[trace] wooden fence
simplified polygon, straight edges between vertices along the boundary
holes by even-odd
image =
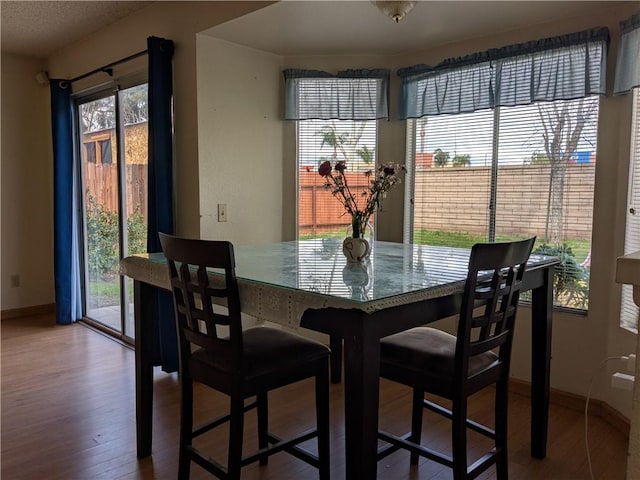
[[[351,223],[350,217],[345,213],[345,209],[342,203],[332,195],[331,190],[325,187],[325,179],[315,171],[300,171],[299,176],[299,207],[298,216],[299,230],[300,234],[334,232],[341,229],[345,231]],[[356,196],[368,187],[370,179],[362,173],[352,173],[345,173],[346,180],[352,192]]]
[[[115,129],[111,128],[98,131],[84,133],[82,137],[83,148],[82,152],[83,160],[85,192],[86,200],[91,196],[97,204],[110,211],[118,211],[118,161],[116,135]],[[146,221],[147,215],[147,170],[148,156],[147,152],[148,138],[148,122],[141,122],[137,124],[125,125],[124,132],[125,180],[124,184],[128,218],[139,208]],[[108,161],[103,157],[109,153]]]
[[[482,235],[487,233],[490,168],[486,167],[422,168],[416,172],[416,190],[414,218],[415,229],[438,230]],[[549,178],[549,166],[527,166],[501,167],[498,179],[497,233],[519,235],[541,235],[545,233]],[[300,171],[299,176],[299,230],[301,234],[340,231],[351,224],[343,206],[325,186],[325,180],[315,171]],[[589,240],[591,235],[595,163],[568,165],[566,177],[563,231],[567,238]],[[105,208],[113,211],[117,210],[117,164],[87,163],[85,167],[86,196],[90,195]],[[126,165],[126,191],[127,215],[132,215],[137,205],[146,219],[147,213],[147,164]],[[368,186],[369,180],[363,173],[346,173],[347,182],[356,196]]]
[[[414,229],[435,230],[483,235],[487,234],[490,179],[490,167],[420,168],[416,172],[416,187],[414,207]],[[545,235],[550,169],[549,165],[502,166],[499,171],[496,228],[498,234],[515,235]],[[300,172],[299,199],[299,230],[301,234],[316,232],[328,232],[346,228],[350,221],[344,214],[344,208],[324,186],[323,178],[315,172]],[[595,163],[567,165],[564,201],[563,231],[566,238],[587,240],[591,238],[595,168]],[[367,178],[361,174],[351,173],[346,177],[351,186],[367,187]]]
[[[117,163],[106,164],[96,163],[85,163],[85,191],[86,199],[93,197],[97,203],[107,210],[114,211],[118,210]],[[148,169],[146,164],[134,164],[125,166],[125,185],[127,212],[128,217],[132,215],[137,207],[146,220],[147,216],[147,187],[148,183],[147,176]]]

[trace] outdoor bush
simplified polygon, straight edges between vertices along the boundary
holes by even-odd
[[[101,279],[118,274],[119,257],[118,244],[118,217],[117,212],[105,209],[103,205],[97,203],[94,197],[89,195],[86,208],[87,247],[88,251],[87,260],[90,279]],[[129,243],[129,254],[146,252],[146,242],[147,226],[139,207],[136,207],[135,211],[127,220],[127,224]]]
[[[556,245],[542,244],[531,253],[558,257],[561,263],[555,268],[554,285],[554,295],[556,300],[563,299],[563,303],[569,306],[586,309],[588,306],[588,285],[589,271],[588,267],[583,267],[578,263],[572,250],[565,242],[561,245]]]

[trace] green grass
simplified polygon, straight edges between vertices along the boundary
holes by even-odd
[[[463,248],[470,248],[476,243],[487,241],[487,237],[467,233],[427,230],[418,230],[414,232],[414,243],[441,246],[447,246]],[[583,240],[566,240],[565,242],[571,249],[576,259],[577,263],[583,262],[586,258],[590,249],[590,242]],[[344,237],[346,232],[341,229],[336,231],[302,235],[300,237],[301,240],[305,240],[317,238],[338,237]],[[498,235],[495,241],[511,241],[521,239],[524,236],[518,236]],[[534,250],[544,243],[539,236],[535,245]]]
[[[470,248],[476,243],[487,241],[487,237],[457,232],[436,231],[426,230],[418,230],[414,232],[414,243],[465,248]],[[584,261],[590,249],[590,242],[581,240],[566,240],[565,242],[572,250],[577,262],[580,263]],[[497,235],[495,241],[511,241],[523,238],[522,236],[517,236]],[[545,242],[539,236],[534,247],[534,250]]]
[[[116,305],[120,304],[120,283],[118,277],[113,278],[115,279],[107,280],[90,280],[88,283],[88,292],[87,299],[91,305],[95,307],[99,306]]]
[[[346,235],[346,228],[337,231],[329,232],[319,232],[301,235],[300,234],[299,240],[307,240],[319,238],[344,238]]]

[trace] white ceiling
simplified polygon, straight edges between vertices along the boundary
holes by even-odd
[[[138,1],[12,1],[2,0],[0,10],[0,48],[5,52],[41,58],[45,58],[56,51],[83,38],[100,29],[150,4],[152,2]]]
[[[600,9],[615,7],[626,2],[597,1],[418,1],[415,8],[398,24],[382,14],[370,1],[300,1],[286,0],[217,26],[203,33],[246,46],[283,55],[360,55],[375,54],[382,55],[404,53],[471,38],[475,38],[559,19],[575,17]]]
[[[419,1],[413,11],[398,24],[386,17],[368,0],[352,1],[300,1],[286,0],[210,29],[207,34],[236,43],[283,55],[338,54],[392,54],[422,49],[461,40],[519,28],[523,26],[582,15],[591,11],[616,6],[624,2],[600,1],[435,1],[427,0]],[[144,1],[28,1],[2,0],[0,20],[1,39],[0,46],[3,51],[24,55],[45,58],[60,49],[154,2]]]

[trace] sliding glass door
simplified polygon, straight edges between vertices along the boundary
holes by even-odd
[[[90,321],[118,337],[129,340],[134,338],[132,280],[121,277],[118,272],[119,262],[123,256],[146,251],[147,213],[147,169],[148,161],[147,83],[124,89],[100,93],[77,99],[79,158],[82,165],[82,176],[84,227],[84,271],[83,294],[84,316]]]

